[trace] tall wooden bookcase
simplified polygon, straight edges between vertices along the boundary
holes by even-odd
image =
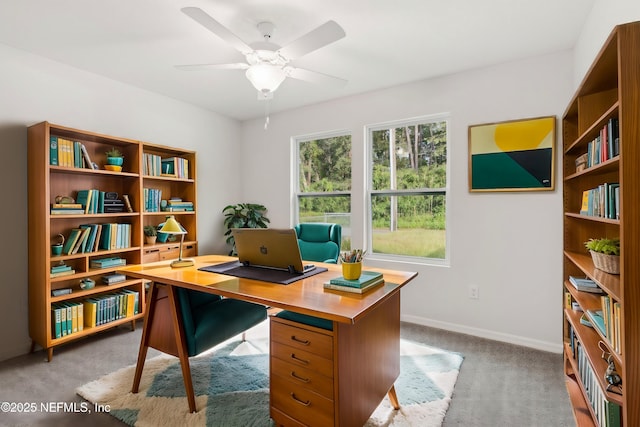
[[[578,425],[613,425],[640,426],[640,309],[640,198],[637,193],[640,186],[640,22],[617,25],[608,38],[568,106],[563,118],[564,287],[563,315],[564,323],[564,352],[566,383]],[[612,314],[612,331],[607,335],[581,323],[580,318],[588,310],[602,310],[602,296],[575,290],[568,280],[569,276],[587,277],[595,281],[609,299],[612,307],[616,307]],[[609,274],[596,268],[584,246],[586,240],[603,237],[614,238],[619,237],[621,246],[620,274]],[[593,216],[580,214],[584,192],[606,184],[619,183],[618,215]],[[601,160],[592,161],[591,166],[581,170],[576,170],[576,159],[588,151],[589,142],[614,138],[606,150],[613,152]],[[605,378],[608,363],[602,356],[609,354],[622,381],[622,393],[618,395]],[[600,131],[617,122],[619,150],[616,150],[616,132],[600,136]],[[619,424],[615,422],[617,407],[619,406]],[[608,194],[615,199],[615,192]]]
[[[46,350],[50,362],[55,347],[118,325],[130,323],[133,330],[136,320],[144,317],[145,303],[145,284],[141,280],[128,278],[124,281],[109,285],[103,284],[102,277],[116,271],[119,267],[94,268],[94,261],[110,257],[125,258],[127,265],[178,257],[179,240],[145,246],[143,231],[145,225],[157,225],[163,222],[167,215],[174,215],[187,232],[184,243],[184,257],[197,255],[196,214],[196,152],[80,130],[43,122],[28,128],[28,156],[29,330],[32,341],[32,352],[37,344]],[[56,338],[52,309],[63,304],[80,303],[88,299],[96,299],[129,289],[138,293],[138,313],[96,326],[83,326],[81,330]],[[57,242],[59,233],[68,238],[71,230],[85,224],[99,224],[103,228],[110,223],[125,224],[129,232],[116,248],[79,251],[73,254],[52,255],[51,245]],[[116,193],[121,200],[127,194],[132,212],[98,213],[54,214],[51,209],[58,195],[77,198],[78,191],[90,189]],[[54,148],[59,151],[61,139],[78,142],[86,147],[86,154],[98,168],[90,168],[86,160],[73,166],[56,165]],[[160,190],[162,199],[179,198],[193,203],[193,211],[168,212],[162,210],[150,212],[144,197],[146,187]],[[187,159],[188,165],[185,176],[171,176],[146,165],[150,154],[163,158]],[[124,154],[124,165],[121,171],[104,170],[106,151],[115,147]],[[73,274],[61,276],[54,275],[51,268],[61,264],[72,266]],[[82,290],[80,282],[87,277],[95,281],[95,288]],[[71,293],[53,296],[54,290],[71,289]],[[86,159],[83,154],[74,153],[74,157]]]

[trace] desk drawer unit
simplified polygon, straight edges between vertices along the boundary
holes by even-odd
[[[320,332],[315,328],[272,317],[271,322],[270,371],[270,395],[271,415],[277,425],[295,425],[291,420],[306,426],[327,426],[334,425],[334,376],[333,337],[330,331]]]

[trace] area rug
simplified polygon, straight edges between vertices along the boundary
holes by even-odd
[[[130,393],[135,366],[129,366],[80,387],[76,390],[77,394],[95,404],[108,405],[110,415],[131,426],[178,426],[271,427],[272,423],[269,416],[268,337],[242,342],[238,340],[225,343],[202,355],[192,358],[190,363],[198,412],[189,413],[180,367],[177,357],[162,355],[148,359],[145,364],[139,394]],[[367,427],[441,426],[451,398],[463,357],[459,354],[401,339],[401,372],[395,386],[402,409],[395,411],[386,396],[367,423]]]

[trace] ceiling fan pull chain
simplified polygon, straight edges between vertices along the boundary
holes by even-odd
[[[267,99],[265,103],[265,117],[264,130],[266,130],[268,129],[269,121],[270,121],[269,114],[269,104],[270,100]]]

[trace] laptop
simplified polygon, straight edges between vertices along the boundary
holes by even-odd
[[[237,228],[232,229],[239,261],[242,265],[287,271],[291,273],[304,274],[316,268],[313,264],[303,265],[295,229],[251,228]]]

